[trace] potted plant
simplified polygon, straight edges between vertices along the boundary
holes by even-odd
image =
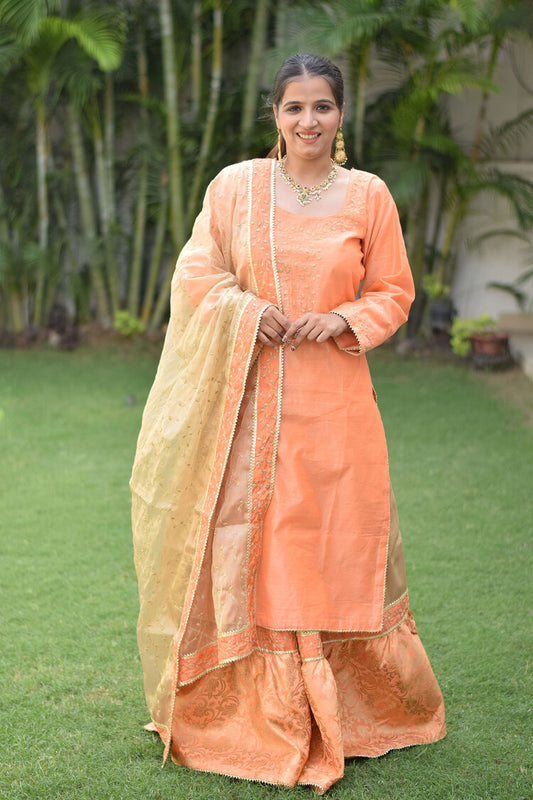
[[[450,295],[450,286],[444,282],[439,272],[425,274],[423,281],[423,289],[426,295],[430,298],[429,313],[429,320],[431,331],[435,334],[443,332],[449,333],[452,323],[455,311]]]
[[[496,321],[489,314],[485,313],[476,318],[455,318],[452,324],[450,343],[453,351],[458,355],[466,357],[471,354],[474,362],[480,365],[488,365],[509,361],[508,348],[508,334],[498,330]]]

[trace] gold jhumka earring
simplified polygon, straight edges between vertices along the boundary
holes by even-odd
[[[281,132],[279,128],[278,128],[277,153],[277,158],[280,163],[282,159],[281,138]]]
[[[335,163],[342,166],[346,163],[347,159],[345,148],[344,137],[343,138],[342,128],[339,128],[336,134],[335,143],[335,148],[334,159]]]

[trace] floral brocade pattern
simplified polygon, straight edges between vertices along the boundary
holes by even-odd
[[[410,614],[387,636],[370,640],[353,639],[325,644],[321,656],[305,660],[301,651],[308,646],[306,634],[283,632],[286,652],[257,651],[247,658],[221,667],[180,690],[176,699],[173,733],[172,759],[177,763],[198,769],[269,783],[289,785],[310,784],[322,793],[344,774],[344,758],[359,756],[376,757],[392,749],[436,741],[445,735],[444,712],[442,697]],[[282,643],[272,633],[259,631],[259,640],[277,647]]]

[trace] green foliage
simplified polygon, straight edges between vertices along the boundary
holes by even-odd
[[[435,273],[425,274],[423,281],[423,288],[425,293],[431,298],[435,300],[441,300],[448,297],[450,293],[450,285],[443,282],[439,274]]]
[[[243,136],[244,88],[250,83],[246,107],[262,104],[263,94],[282,58],[298,49],[323,53],[346,64],[348,113],[344,131],[350,163],[379,174],[387,181],[399,206],[417,289],[424,288],[424,273],[438,274],[444,286],[452,282],[459,225],[475,196],[488,191],[506,198],[522,231],[533,225],[533,182],[492,165],[495,158],[507,159],[533,129],[533,108],[496,127],[484,123],[487,97],[500,89],[493,76],[498,54],[511,37],[523,36],[533,29],[533,9],[526,0],[341,0],[299,0],[268,3],[266,39],[256,58],[251,44],[259,5],[249,0],[194,2],[172,0],[163,21],[160,3],[41,0],[0,0],[0,86],[4,100],[0,107],[0,238],[8,249],[21,251],[20,242],[38,240],[44,252],[53,241],[52,254],[28,292],[28,319],[37,322],[31,310],[54,301],[53,292],[73,293],[73,287],[83,286],[84,308],[106,326],[119,306],[142,312],[149,327],[159,326],[167,310],[169,275],[182,239],[188,236],[207,182],[225,165],[245,157],[265,155],[273,144],[274,125],[265,112]],[[480,125],[469,153],[449,123],[448,98],[469,89],[479,108]],[[387,70],[389,88],[368,102],[375,70]],[[440,197],[435,230],[429,189],[437,185]],[[167,62],[163,57],[164,26],[176,52]],[[222,66],[220,95],[218,90],[217,64]],[[252,74],[261,76],[259,86],[246,78]],[[169,114],[168,103],[177,99],[176,109]],[[223,57],[214,58],[222,40]],[[192,90],[192,74],[200,77]]]
[[[480,334],[493,333],[496,329],[496,322],[489,314],[485,313],[476,318],[455,318],[452,323],[450,344],[454,353],[463,357],[468,356],[471,350],[471,346],[470,337],[474,334]]]
[[[122,335],[126,337],[132,337],[144,333],[146,326],[142,320],[132,315],[127,310],[120,310],[116,312],[114,319],[114,329]]]
[[[488,287],[495,288],[513,296],[517,303],[521,311],[526,312],[529,310],[533,311],[533,298],[528,304],[529,294],[523,287],[533,280],[533,269],[529,269],[521,273],[512,283],[507,283],[494,281],[487,284]]]

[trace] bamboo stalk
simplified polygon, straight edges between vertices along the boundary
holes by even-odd
[[[210,94],[205,124],[200,151],[196,164],[192,188],[190,192],[187,217],[188,226],[192,226],[197,209],[202,182],[213,138],[215,122],[218,109],[222,76],[222,57],[223,23],[222,0],[213,0],[213,29],[212,68]]]
[[[68,109],[68,120],[75,179],[77,189],[82,227],[90,248],[89,263],[93,288],[96,299],[98,321],[105,327],[109,326],[111,318],[109,304],[104,279],[101,259],[98,252],[97,233],[90,182],[87,170],[79,115],[73,104],[69,102]]]
[[[170,200],[170,231],[174,245],[177,250],[181,249],[185,239],[181,159],[179,144],[179,120],[178,93],[176,71],[176,58],[173,20],[170,0],[160,0],[159,11],[162,46],[164,81],[164,91],[166,110],[167,144],[169,156]]]
[[[241,150],[240,159],[243,160],[248,157],[255,119],[257,111],[257,95],[260,71],[263,61],[266,32],[268,17],[268,0],[257,0],[253,26],[249,65],[245,88],[241,125]]]
[[[131,315],[137,316],[139,305],[145,232],[147,204],[148,170],[147,159],[143,157],[138,172],[137,195],[134,223],[134,236],[131,263],[128,296],[128,310]]]
[[[288,38],[287,34],[288,24],[288,4],[287,0],[278,0],[275,13],[275,43],[276,49],[281,50],[286,47]]]
[[[47,182],[47,136],[45,104],[42,95],[38,94],[35,98],[36,124],[37,187],[38,199],[38,239],[39,245],[44,255],[48,246],[50,220],[49,213],[49,206]],[[46,277],[43,260],[37,269],[33,309],[33,323],[39,327],[42,323],[44,294]]]
[[[149,325],[148,327],[150,331],[156,331],[161,327],[163,319],[168,309],[170,289],[173,275],[175,270],[175,265],[172,261],[167,267],[159,295],[153,310]]]
[[[489,90],[484,90],[482,94],[480,106],[478,112],[476,126],[476,132],[469,157],[472,163],[476,163],[479,159],[481,143],[484,135],[483,128],[486,117],[488,101],[490,94]],[[488,62],[487,70],[486,74],[487,78],[492,79],[498,54],[501,46],[501,38],[495,35],[492,40],[491,49]]]
[[[105,78],[104,107],[104,147],[103,151],[104,177],[104,189],[106,197],[105,211],[106,215],[103,227],[105,242],[107,276],[113,315],[118,311],[120,303],[119,298],[117,257],[114,240],[114,232],[117,216],[116,211],[114,171],[115,159],[114,155],[115,141],[114,79],[112,73],[106,73]]]
[[[140,289],[142,272],[147,210],[148,161],[145,149],[141,156],[141,161],[138,173],[137,192],[134,225],[134,237],[132,253],[128,294],[128,310],[131,315],[137,316],[140,300]],[[148,98],[149,92],[149,85],[144,26],[138,19],[136,44],[139,94],[144,99]],[[146,139],[148,122],[147,109],[145,104],[141,104],[141,126],[142,134]]]
[[[168,196],[165,191],[159,210],[154,243],[145,292],[141,318],[151,332],[160,327],[162,316],[158,319],[154,305],[154,300],[162,255],[168,216]],[[165,298],[165,308],[168,301]]]
[[[191,108],[194,119],[198,118],[201,102],[202,76],[202,57],[201,34],[201,16],[202,10],[200,0],[194,0],[192,14],[191,58]]]
[[[363,154],[364,130],[366,106],[366,90],[369,72],[369,64],[372,40],[368,40],[361,44],[361,52],[358,61],[359,61],[357,73],[356,96],[354,123],[354,149],[356,163],[360,169],[363,164]]]

